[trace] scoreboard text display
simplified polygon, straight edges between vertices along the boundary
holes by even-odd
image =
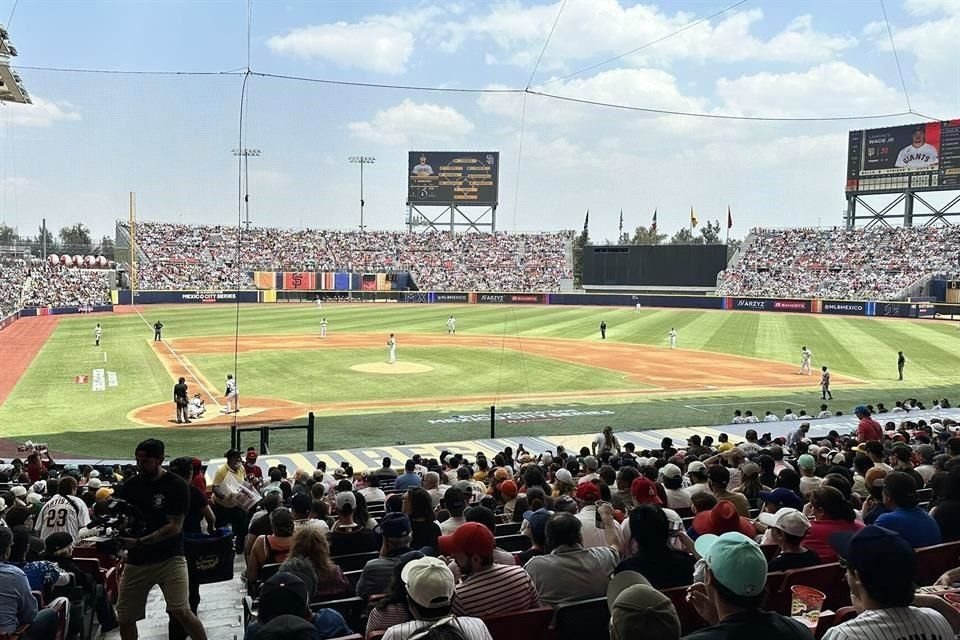
[[[846,191],[853,193],[874,193],[914,191],[929,191],[960,188],[960,119],[950,121],[925,123],[849,132]]]
[[[499,152],[427,152],[415,151],[408,154],[408,204],[466,205],[495,206],[498,202],[498,182]]]

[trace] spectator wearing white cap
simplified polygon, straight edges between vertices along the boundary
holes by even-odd
[[[703,462],[695,460],[690,462],[687,468],[687,475],[689,480],[689,484],[685,489],[689,496],[699,493],[711,493],[708,481],[707,469]]]
[[[803,568],[816,565],[821,563],[819,555],[814,551],[803,546],[803,540],[806,536],[811,526],[807,517],[801,512],[796,509],[788,507],[779,508],[775,513],[764,512],[760,513],[757,519],[759,524],[767,527],[771,538],[779,547],[779,554],[768,562],[768,572],[777,572]]]
[[[690,494],[686,489],[682,488],[683,480],[681,469],[675,464],[669,463],[660,469],[660,473],[664,489],[667,499],[667,507],[674,509],[690,508],[691,500]]]
[[[555,472],[554,476],[555,480],[552,495],[555,498],[566,495],[571,497],[576,487],[571,472],[565,468],[561,468]]]
[[[689,587],[687,599],[709,626],[685,636],[685,640],[740,640],[750,638],[776,638],[780,640],[810,640],[811,634],[802,623],[777,613],[762,610],[767,574],[767,562],[759,546],[751,539],[739,532],[729,532],[718,536],[710,534],[700,536],[696,542],[696,551],[703,558],[706,567],[704,580]]]
[[[455,587],[455,580],[452,572],[440,559],[429,557],[424,557],[407,563],[401,572],[401,579],[406,588],[408,604],[413,620],[390,627],[383,636],[383,640],[410,640],[427,637],[430,629],[449,627],[453,633],[466,640],[492,640],[490,634],[483,621],[476,617],[452,615],[452,604]]]
[[[597,458],[593,456],[586,456],[583,460],[584,475],[579,478],[578,484],[582,484],[587,482],[591,482],[599,478],[597,471],[599,467],[599,462]]]

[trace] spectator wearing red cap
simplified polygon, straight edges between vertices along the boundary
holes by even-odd
[[[253,447],[248,447],[244,458],[243,469],[246,474],[246,480],[255,488],[259,490],[263,483],[263,473],[261,468],[257,462],[258,456],[256,449]]]
[[[755,528],[749,519],[739,515],[734,505],[729,500],[720,500],[711,510],[698,512],[695,516],[691,527],[695,534],[694,538],[707,534],[719,535],[733,531],[737,531],[748,537],[753,538],[756,534]]]
[[[513,480],[507,480],[500,483],[499,488],[500,495],[499,502],[503,508],[503,513],[508,521],[512,521],[517,500],[518,490],[517,483]]]
[[[585,548],[582,542],[582,520],[571,514],[559,513],[549,520],[546,527],[547,554],[531,558],[523,568],[532,578],[543,604],[553,606],[566,602],[597,597],[605,594],[610,578],[620,559],[618,547],[619,540],[609,537],[609,546]],[[605,531],[611,532],[614,521],[612,506],[605,504],[598,509]]]
[[[612,546],[619,547],[622,535],[620,522],[612,521],[609,527],[602,521],[598,513],[597,503],[601,498],[600,488],[592,482],[578,484],[576,491],[576,496],[579,507],[579,511],[576,516],[581,522],[582,545],[586,548]],[[615,536],[615,541],[611,543],[611,536]]]
[[[524,611],[538,606],[538,593],[530,576],[520,566],[495,564],[493,558],[495,542],[493,533],[480,522],[468,522],[458,527],[453,534],[439,537],[438,543],[441,553],[454,560],[463,578],[455,590],[453,613],[459,616],[467,615],[482,618],[492,615],[514,611]]]

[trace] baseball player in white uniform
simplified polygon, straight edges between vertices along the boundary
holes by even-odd
[[[321,339],[326,337],[327,331],[327,322],[326,318],[322,318],[320,325],[320,337]]]
[[[53,497],[45,503],[38,516],[35,527],[39,535],[43,539],[56,532],[67,532],[76,540],[80,529],[87,526],[90,522],[89,512],[84,502],[78,497],[74,495],[65,495],[61,493]]]
[[[101,325],[97,322],[94,333],[95,339],[95,346],[99,346],[102,334],[102,330]]]
[[[226,399],[225,405],[222,410],[222,412],[227,414],[239,411],[239,404],[238,389],[236,381],[231,374],[227,374],[226,379],[225,399]]]
[[[801,352],[801,368],[799,372],[800,375],[812,375],[811,364],[812,352],[804,345]]]
[[[938,164],[938,154],[935,147],[925,142],[925,128],[919,127],[913,132],[912,144],[902,149],[899,153],[895,162],[895,167],[910,168],[927,168]]]
[[[448,319],[446,323],[447,329],[448,334],[456,334],[456,326],[455,328],[456,321],[455,317],[451,315]]]
[[[635,308],[636,313],[640,313],[641,309],[641,305],[642,306],[640,302],[637,302]]]
[[[318,295],[315,302],[317,310],[318,309],[322,309],[322,301]]]
[[[388,360],[389,364],[396,364],[396,339],[393,333],[391,333],[387,342],[388,350]]]
[[[671,328],[668,334],[671,349],[676,349],[676,342],[678,334],[675,328]]]

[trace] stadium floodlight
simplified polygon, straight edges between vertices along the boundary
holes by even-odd
[[[365,230],[364,219],[364,207],[365,203],[364,198],[364,182],[363,177],[364,169],[364,165],[369,164],[373,164],[376,162],[376,158],[369,156],[351,156],[347,159],[350,163],[359,164],[360,168],[360,230],[362,234]]]
[[[232,155],[243,158],[244,180],[244,195],[245,217],[245,223],[246,231],[249,232],[251,223],[249,215],[249,184],[248,161],[249,157],[260,157],[262,152],[258,149],[250,148],[235,148],[231,150]]]
[[[32,104],[32,100],[22,83],[19,75],[15,72],[6,64],[0,61],[0,102],[8,102],[24,104]]]

